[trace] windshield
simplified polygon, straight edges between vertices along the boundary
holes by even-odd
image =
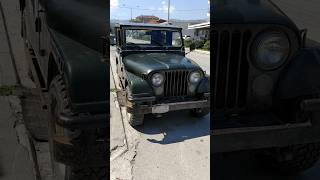
[[[126,30],[125,31],[125,35],[126,39],[125,42],[127,46],[134,46],[139,45],[157,47],[182,47],[182,39],[180,31],[164,30],[160,30],[140,29],[128,29]]]

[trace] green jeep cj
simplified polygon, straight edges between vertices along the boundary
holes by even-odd
[[[108,150],[107,139],[108,130],[109,98],[107,94],[109,78],[108,67],[106,62],[107,43],[106,38],[101,38],[108,35],[109,5],[106,0],[65,0],[61,1],[51,0],[20,0],[21,10],[22,32],[31,73],[30,74],[36,85],[44,109],[48,114],[38,125],[33,120],[30,126],[40,127],[40,123],[47,125],[47,136],[40,140],[49,140],[53,173],[61,179],[76,180],[98,180],[107,179]],[[39,137],[38,132],[29,129],[34,137]],[[36,111],[32,114],[41,113]]]
[[[295,173],[310,167],[319,159],[320,151],[320,50],[306,45],[306,30],[299,30],[295,24],[271,1],[267,0],[214,0],[212,8],[213,15],[210,20],[213,24],[212,34],[213,44],[213,88],[213,101],[212,142],[211,150],[215,153],[254,149],[258,151],[265,163],[283,172]]]
[[[120,80],[120,85],[125,95],[125,106],[127,107],[128,121],[132,126],[141,125],[145,114],[161,114],[177,110],[190,109],[192,114],[196,116],[203,116],[209,113],[210,93],[209,78],[201,68],[193,61],[185,57],[185,49],[181,31],[183,29],[168,25],[127,24],[119,24],[115,26],[116,40],[116,55],[117,73]]]

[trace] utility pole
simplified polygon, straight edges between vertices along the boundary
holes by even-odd
[[[170,17],[170,8],[171,4],[170,6],[170,0],[168,0],[168,17],[167,22],[169,25]]]
[[[131,22],[133,19],[132,18],[132,14],[133,8],[132,7],[130,8],[131,12]]]

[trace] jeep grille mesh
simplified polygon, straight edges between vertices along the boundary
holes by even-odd
[[[165,76],[164,91],[164,96],[168,97],[177,96],[187,96],[188,94],[188,79],[190,71],[182,70],[175,70],[173,71],[168,71],[164,72]]]
[[[252,35],[250,31],[231,30],[225,29],[217,30],[213,30],[213,61],[213,66],[214,70],[213,79],[213,88],[214,96],[213,94],[214,111],[236,111],[245,107],[247,98],[248,78],[249,66],[247,58],[247,52],[249,49],[249,42]]]

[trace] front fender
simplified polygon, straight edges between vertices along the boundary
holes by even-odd
[[[65,81],[72,105],[72,109],[76,112],[104,112],[108,111],[107,105],[109,100],[108,89],[109,76],[107,64],[101,60],[103,55],[101,53],[67,37],[62,34],[52,30],[51,32],[54,44],[53,46],[57,48],[60,55],[60,59],[63,63],[62,73],[64,74]]]
[[[148,83],[148,82],[141,77],[138,76],[132,73],[127,71],[126,74],[127,79],[128,83],[128,88],[129,94],[127,94],[133,98],[138,97],[147,97],[154,96],[153,90]]]
[[[279,79],[278,86],[276,90],[276,96],[281,99],[288,99],[295,98],[301,96],[305,96],[309,95],[320,94],[320,49],[314,48],[308,49],[302,49],[292,60],[290,64],[286,67],[281,75],[281,78]]]
[[[202,93],[206,93],[210,92],[210,76],[208,75],[206,75],[201,81],[197,88],[197,91],[196,92],[200,94]]]

